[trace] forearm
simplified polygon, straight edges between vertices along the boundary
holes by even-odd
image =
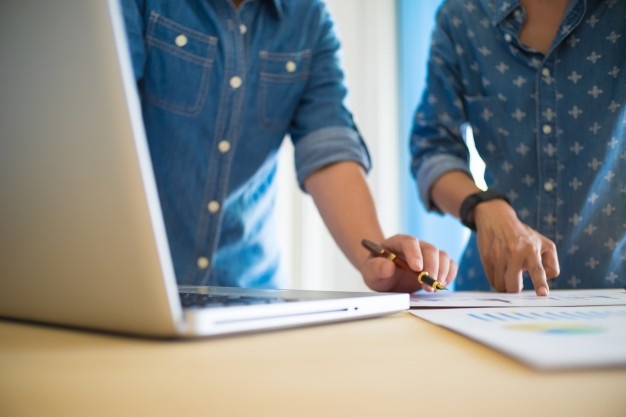
[[[367,251],[363,249],[360,243],[364,237],[376,241],[382,241],[384,237],[377,216],[375,205],[363,171],[361,166],[353,162],[340,162],[323,168],[310,175],[305,181],[306,191],[312,196],[321,216],[334,239],[353,266],[360,270],[368,257]]]
[[[460,219],[460,209],[463,202],[469,195],[481,191],[476,185],[472,178],[465,173],[460,171],[450,171],[439,178],[433,185],[431,189],[431,197],[437,206],[442,210]],[[480,204],[473,210],[469,213],[468,220],[472,221],[476,223],[498,219],[505,219],[509,223],[513,223],[517,224],[517,217],[514,211],[509,204],[501,200],[492,200]]]
[[[471,194],[481,191],[476,185],[472,178],[468,176],[465,172],[457,171],[450,171],[440,177],[431,187],[430,196],[433,201],[441,210],[458,218],[461,205],[465,198]]]

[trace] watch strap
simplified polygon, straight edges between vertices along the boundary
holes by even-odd
[[[459,213],[460,219],[463,225],[474,231],[476,230],[476,225],[474,219],[470,220],[470,216],[478,204],[488,201],[498,199],[505,201],[510,205],[510,202],[506,195],[494,190],[487,190],[468,195],[463,201]]]

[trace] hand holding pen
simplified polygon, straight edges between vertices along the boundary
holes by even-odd
[[[361,244],[373,254],[371,255],[384,257],[388,259],[401,269],[407,271],[412,271],[407,262],[402,258],[396,254],[386,249],[374,242],[366,239],[363,239]],[[436,290],[448,290],[445,286],[438,281],[428,275],[428,271],[414,271],[418,282],[423,285],[424,284],[428,285]]]

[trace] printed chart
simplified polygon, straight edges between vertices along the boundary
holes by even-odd
[[[616,366],[626,366],[626,306],[583,306],[577,307],[474,308],[470,309],[423,309],[411,310],[411,314],[464,335],[513,357],[535,368],[548,370]]]

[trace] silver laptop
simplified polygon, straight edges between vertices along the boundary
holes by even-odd
[[[105,1],[59,0],[52,2],[32,0],[3,0],[0,4],[0,166],[0,316],[136,335],[167,337],[208,336],[288,327],[376,316],[409,308],[408,294],[357,293],[200,287],[177,288],[142,122],[118,0]]]

